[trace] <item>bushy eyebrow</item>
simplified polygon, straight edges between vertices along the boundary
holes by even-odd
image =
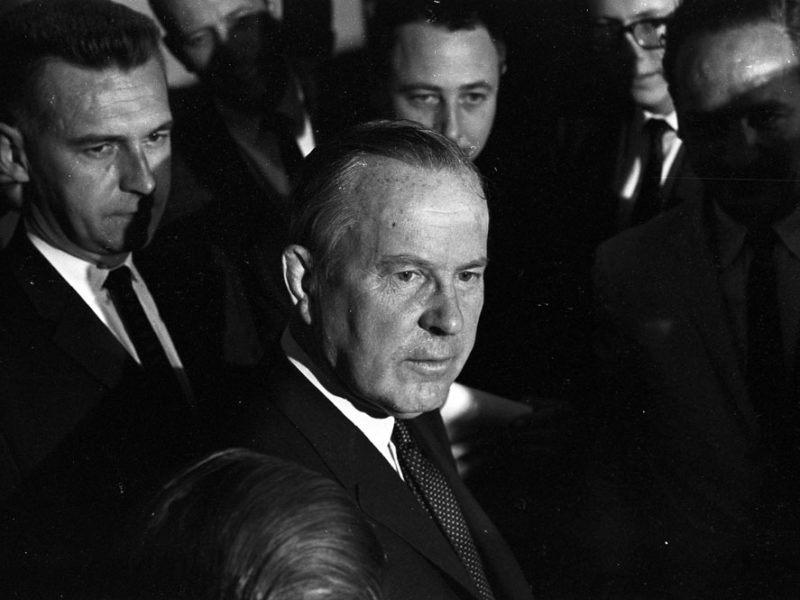
[[[412,82],[403,85],[398,88],[399,93],[405,93],[422,90],[437,92],[441,92],[443,88],[427,83],[422,82],[416,83]],[[482,90],[488,91],[494,89],[494,87],[490,82],[483,80],[479,81],[471,82],[462,85],[457,88],[461,91]]]
[[[128,138],[126,136],[109,134],[95,133],[90,133],[85,135],[79,136],[74,138],[70,138],[70,144],[77,146],[95,144],[105,142],[121,142]],[[148,135],[161,131],[167,130],[171,130],[173,126],[173,120],[170,118],[151,130]]]
[[[406,254],[400,254],[396,255],[390,255],[382,257],[378,262],[378,267],[383,269],[393,267],[400,265],[409,265],[419,267],[425,269],[431,269],[435,267],[431,262],[414,255]],[[478,268],[483,268],[487,266],[489,261],[487,257],[483,256],[477,259],[456,267],[456,271],[461,271]]]

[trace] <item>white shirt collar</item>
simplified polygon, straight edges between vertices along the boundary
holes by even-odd
[[[322,383],[327,377],[318,368],[295,340],[287,327],[281,338],[281,346],[290,362],[352,423],[357,427],[386,459],[395,470],[400,473],[398,464],[391,438],[394,422],[393,417],[375,417],[360,410],[350,401],[329,391]]]
[[[638,112],[641,115],[639,123],[640,128],[648,121],[652,119],[660,119],[665,121],[674,131],[678,132],[678,122],[677,113],[674,109],[671,113],[665,115],[653,113],[643,110]]]
[[[56,270],[94,312],[106,326],[110,324],[106,306],[107,300],[107,293],[103,286],[109,271],[83,259],[77,257],[51,245],[35,233],[31,227],[26,227],[26,232],[29,239],[34,246]],[[139,278],[138,272],[133,264],[132,257],[129,252],[123,263],[130,268],[135,278]]]

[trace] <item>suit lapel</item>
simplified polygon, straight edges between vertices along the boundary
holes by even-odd
[[[400,537],[473,595],[478,596],[474,584],[452,548],[402,480],[364,435],[306,380],[282,355],[273,359],[281,362],[279,369],[283,372],[272,380],[286,382],[285,388],[275,395],[274,401],[278,407],[315,449],[321,459],[342,485],[351,492],[364,513]]]
[[[510,549],[493,523],[469,491],[459,475],[449,447],[440,441],[447,437],[438,414],[430,413],[408,422],[409,429],[414,432],[415,438],[425,454],[442,472],[453,490],[471,532],[477,548],[482,557],[485,571],[496,597],[501,598],[518,596],[519,590],[527,589],[527,583]],[[435,433],[436,427],[442,427],[438,437]]]
[[[123,347],[70,286],[32,245],[25,234],[24,228],[20,226],[7,250],[13,274],[20,288],[29,299],[38,314],[53,324],[52,335],[53,342],[67,355],[72,358],[94,377],[106,386],[112,388],[118,384],[124,372],[136,364]]]
[[[688,235],[676,234],[675,280],[672,284],[675,290],[692,290],[681,294],[690,316],[705,343],[706,351],[711,358],[720,382],[728,389],[737,413],[746,419],[750,427],[755,427],[755,417],[747,397],[746,386],[740,366],[720,285],[718,271],[714,257],[713,242],[710,237],[701,200],[683,204],[689,224]]]
[[[681,202],[699,200],[702,196],[702,185],[700,180],[693,171],[687,159],[685,145],[682,144],[668,174],[663,186],[663,196],[666,200],[666,204],[665,209],[668,210],[676,206]]]

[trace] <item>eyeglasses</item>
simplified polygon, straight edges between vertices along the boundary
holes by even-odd
[[[630,33],[641,48],[648,50],[652,50],[664,48],[668,18],[647,18],[624,25],[614,20],[595,22],[592,26],[592,35],[594,44],[601,47],[607,47],[615,45],[621,39],[624,34]]]

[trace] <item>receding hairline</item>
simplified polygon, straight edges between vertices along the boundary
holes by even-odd
[[[422,164],[398,157],[365,152],[361,155],[353,157],[345,167],[342,180],[349,184],[348,189],[341,192],[349,197],[361,185],[367,181],[375,180],[379,172],[385,174],[384,179],[388,180],[401,176],[401,171],[405,171],[403,175],[413,172],[419,172],[433,175],[447,173],[457,176],[461,180],[475,193],[475,197],[485,204],[486,199],[479,174],[461,164],[447,164],[443,165],[431,164]]]

